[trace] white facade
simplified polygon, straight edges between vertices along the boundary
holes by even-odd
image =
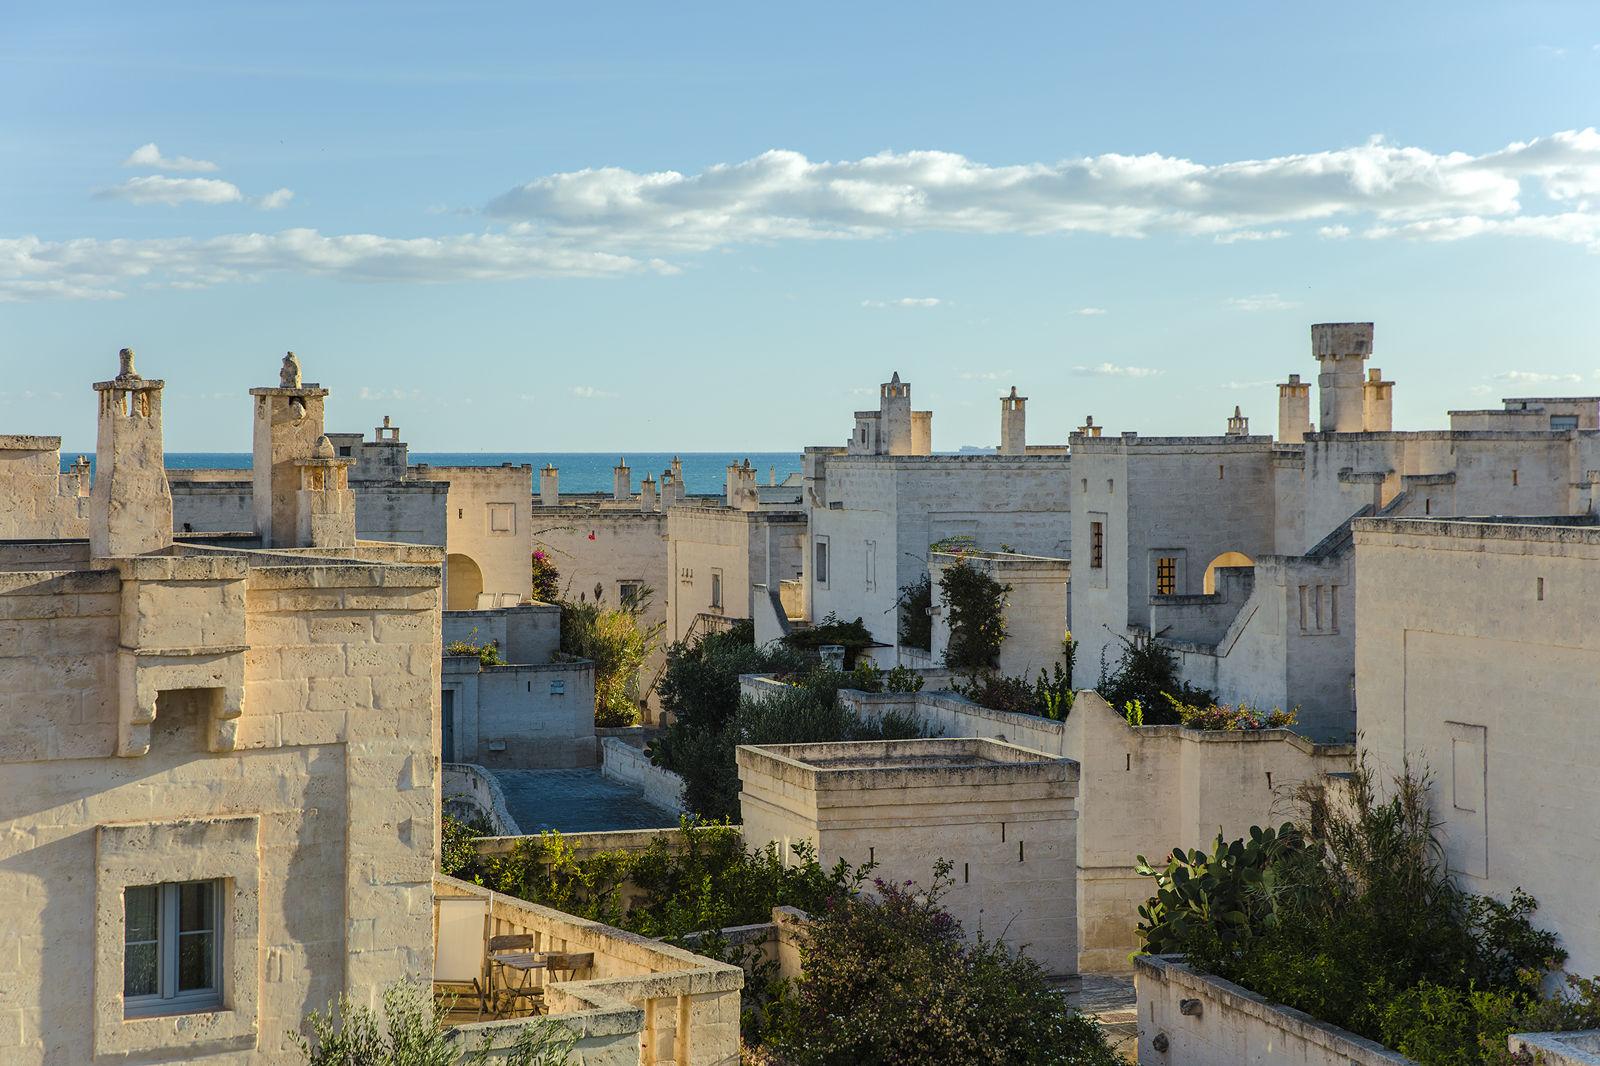
[[[1600,671],[1600,636],[1591,623],[1594,604],[1600,599],[1600,527],[1534,520],[1496,523],[1369,519],[1356,522],[1356,664],[1360,730],[1376,761],[1381,784],[1405,762],[1431,773],[1435,816],[1442,820],[1447,860],[1467,890],[1504,899],[1519,886],[1539,900],[1534,924],[1559,932],[1571,973],[1600,972],[1600,916],[1589,874],[1600,851],[1600,780],[1600,729],[1590,712],[1594,679]]]

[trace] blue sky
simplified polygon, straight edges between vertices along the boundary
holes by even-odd
[[[1275,422],[1275,380],[1311,372],[1309,323],[1371,318],[1401,427],[1442,426],[1445,408],[1492,405],[1500,396],[1600,391],[1600,7],[1589,3],[1454,4],[879,5],[7,5],[0,26],[0,432],[59,433],[69,451],[93,447],[91,381],[111,376],[118,346],[136,346],[144,374],[165,377],[170,450],[248,450],[248,387],[273,382],[282,351],[296,349],[310,378],[331,387],[330,428],[367,428],[389,412],[417,450],[761,450],[840,442],[893,368],[912,381],[916,406],[933,408],[936,448],[996,441],[998,392],[1014,383],[1030,398],[1030,440],[1059,440],[1089,412],[1110,431],[1218,432],[1236,402],[1267,432]]]

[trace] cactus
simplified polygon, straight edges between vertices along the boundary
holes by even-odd
[[[1219,833],[1210,851],[1174,849],[1163,868],[1152,867],[1143,855],[1138,857],[1137,873],[1156,879],[1157,892],[1138,908],[1140,920],[1137,930],[1147,954],[1185,953],[1196,944],[1231,944],[1275,925],[1278,900],[1283,888],[1278,862],[1289,852],[1307,847],[1298,829],[1290,822],[1277,829],[1251,826],[1249,838],[1225,842]]]

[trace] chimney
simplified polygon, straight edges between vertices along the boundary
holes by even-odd
[[[546,507],[557,507],[559,503],[559,477],[557,467],[553,464],[546,464],[540,471],[540,505]]]
[[[302,383],[300,363],[292,351],[281,361],[279,386],[250,389],[254,402],[253,467],[253,503],[255,526],[262,547],[293,546],[299,539],[299,494],[301,483],[298,461],[314,457],[320,439],[324,437],[324,401],[330,392],[314,383]]]
[[[625,501],[631,497],[631,472],[624,458],[619,458],[618,464],[613,471],[613,501]]]
[[[121,351],[118,377],[92,385],[98,396],[98,429],[95,471],[90,498],[90,544],[93,557],[126,557],[157,552],[172,545],[173,503],[164,467],[161,397],[165,382],[140,378],[135,369],[133,349],[124,347]]]
[[[1001,398],[1001,415],[999,455],[1022,455],[1026,454],[1025,429],[1025,405],[1028,397],[1019,396],[1016,386],[1012,386],[1009,395]]]
[[[1302,382],[1300,374],[1290,374],[1287,382],[1278,384],[1279,396],[1278,438],[1282,443],[1301,443],[1306,435],[1312,431],[1310,416],[1310,383]]]
[[[1236,405],[1233,415],[1227,421],[1226,435],[1233,436],[1243,436],[1248,435],[1248,418],[1242,415],[1240,406]]]

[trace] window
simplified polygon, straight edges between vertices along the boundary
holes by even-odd
[[[1158,557],[1156,569],[1156,594],[1161,595],[1176,595],[1176,577],[1177,561],[1175,557]]]
[[[1519,469],[1513,468],[1511,472],[1511,482],[1514,487],[1518,486],[1519,482]]]
[[[876,575],[876,542],[870,540],[865,542],[865,586],[867,591],[875,591]]]
[[[125,944],[124,949],[124,1004],[126,1016],[195,1012],[215,1008],[221,1005],[219,911],[222,881],[209,880],[127,887],[124,891]]]
[[[820,585],[827,585],[829,578],[829,556],[828,551],[829,545],[827,539],[819,539],[815,546],[815,582]]]
[[[350,457],[352,453],[351,446],[345,445],[347,446],[340,446],[338,450],[339,457]]]
[[[1577,429],[1579,420],[1577,415],[1552,415],[1550,419],[1550,427],[1552,431],[1564,431]]]
[[[624,606],[636,603],[640,595],[642,583],[637,581],[621,581],[618,586],[618,602]]]
[[[1104,523],[1096,521],[1091,523],[1090,565],[1092,569],[1101,569],[1104,565]]]
[[[711,572],[711,597],[710,606],[714,609],[721,609],[723,605],[723,576],[721,570],[714,568]]]

